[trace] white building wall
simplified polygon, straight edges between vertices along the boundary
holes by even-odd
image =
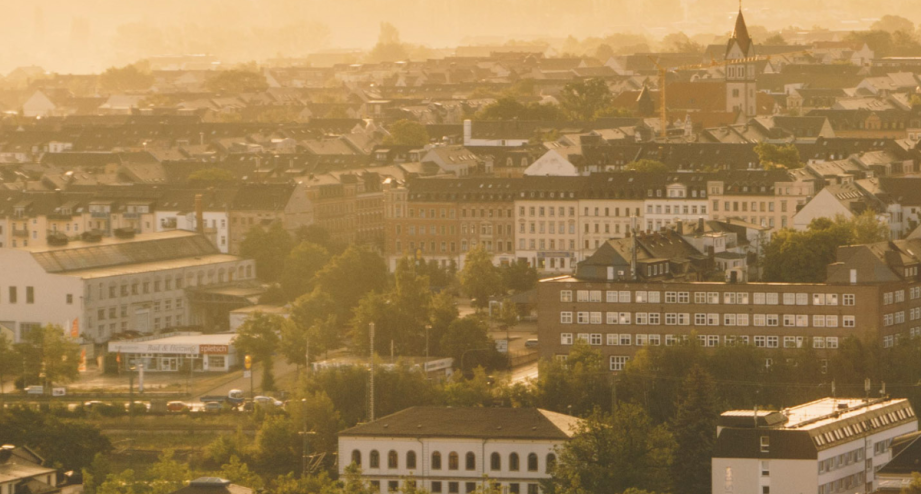
[[[402,483],[402,479],[411,478],[417,480],[417,485],[431,491],[433,482],[442,482],[441,492],[449,492],[448,482],[459,482],[458,491],[462,493],[466,492],[465,483],[472,482],[478,487],[483,486],[485,477],[506,487],[511,483],[517,483],[522,494],[528,492],[528,484],[536,485],[543,479],[548,478],[547,467],[548,457],[561,442],[546,440],[535,441],[502,439],[423,438],[339,437],[340,475],[344,474],[345,469],[352,461],[352,452],[356,449],[361,452],[362,474],[367,480],[380,482],[380,492],[387,492],[388,482],[395,481]],[[406,469],[406,458],[409,451],[416,452],[416,469]],[[433,470],[431,463],[432,454],[437,451],[441,454],[442,462],[441,469]],[[509,467],[509,458],[512,453],[517,453],[519,460],[519,469],[513,472]],[[372,450],[377,450],[380,456],[379,468],[372,468],[369,461]],[[395,450],[398,458],[397,468],[388,468],[388,453]],[[458,470],[449,470],[449,455],[453,452],[458,454]],[[537,456],[537,469],[533,472],[528,470],[528,458],[531,453]],[[498,453],[501,460],[500,468],[496,471],[491,468],[492,453]],[[466,457],[469,452],[475,455],[474,469],[466,469]]]
[[[0,249],[0,323],[14,330],[16,342],[20,341],[22,330],[25,324],[56,324],[65,328],[65,334],[70,334],[73,322],[82,318],[84,300],[83,283],[79,278],[47,273],[38,263],[28,251],[13,249]],[[29,304],[27,296],[28,286],[33,288],[33,301]],[[83,334],[85,323],[81,319],[78,323],[79,332]],[[10,296],[14,286],[17,300],[13,303]],[[69,294],[71,303],[67,303]]]

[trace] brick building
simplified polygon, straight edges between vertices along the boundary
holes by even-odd
[[[608,361],[610,370],[619,371],[642,346],[675,345],[695,336],[704,347],[744,344],[767,349],[790,349],[813,346],[823,360],[848,336],[879,340],[883,347],[893,346],[899,338],[921,336],[921,278],[918,273],[921,249],[921,240],[906,240],[840,248],[837,263],[830,265],[826,282],[810,284],[685,282],[671,273],[674,266],[667,260],[663,260],[665,275],[632,280],[629,273],[612,273],[599,277],[597,266],[591,271],[541,280],[538,289],[538,322],[541,358],[565,358],[574,342],[580,339],[599,349]],[[764,363],[770,365],[774,356]]]

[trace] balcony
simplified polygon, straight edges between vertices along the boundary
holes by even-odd
[[[133,212],[126,212],[122,213],[123,218],[128,219],[137,219],[140,217],[141,213]]]
[[[90,214],[92,218],[97,218],[108,219],[111,213],[107,212],[91,212]]]
[[[29,234],[28,230],[26,229],[14,229],[16,228],[12,229],[12,236],[15,237],[24,238],[28,238]]]

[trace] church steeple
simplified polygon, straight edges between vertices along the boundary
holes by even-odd
[[[740,3],[740,7],[735,24],[734,29],[727,46],[727,56],[734,43],[737,43],[745,58],[754,55],[750,53],[752,46],[752,40],[748,32],[747,26],[745,22]]]

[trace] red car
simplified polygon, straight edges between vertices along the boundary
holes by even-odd
[[[182,412],[188,410],[188,406],[184,402],[178,401],[172,401],[167,403],[167,410],[170,412]]]

